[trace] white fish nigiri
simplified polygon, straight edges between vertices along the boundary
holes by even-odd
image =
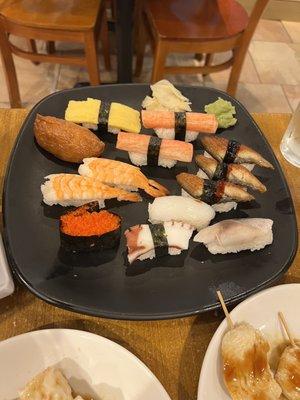
[[[126,241],[127,239],[128,259],[129,263],[131,263],[138,259],[140,260],[151,259],[165,254],[174,255],[179,255],[182,251],[188,249],[190,238],[193,232],[193,227],[184,223],[171,221],[173,222],[166,222],[162,224],[151,225],[143,224],[134,226],[125,231]]]
[[[211,206],[201,201],[198,201],[192,198],[173,195],[175,196],[167,196],[155,199],[151,205],[150,203],[148,208],[149,214],[149,221],[154,224],[170,221],[178,221],[187,223],[199,230],[208,226],[210,222],[215,216],[215,212]]]
[[[272,228],[273,222],[271,219],[255,218],[246,218],[244,219],[230,219],[219,222],[202,230],[194,237],[194,241],[202,243],[206,246],[210,253],[217,254],[236,253],[243,250],[249,250],[253,251],[261,249],[273,242],[273,237]]]

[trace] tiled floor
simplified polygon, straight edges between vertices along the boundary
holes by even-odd
[[[240,82],[236,97],[243,103],[250,112],[290,112],[295,109],[300,99],[300,23],[294,22],[261,20],[256,31],[250,46],[241,75]],[[43,97],[57,90],[73,87],[77,81],[88,81],[88,76],[84,68],[46,64],[42,64],[37,66],[26,60],[16,58],[16,66],[23,105],[30,108]],[[229,74],[227,70],[203,78],[200,74],[194,75],[180,75],[166,77],[175,83],[211,86],[225,90]],[[114,82],[116,78],[116,57],[112,55],[113,72],[104,71],[102,58],[100,55],[101,82]],[[173,54],[168,61],[179,65],[189,64],[196,66],[198,62],[190,55],[183,55]],[[0,107],[9,107],[8,98],[3,72],[0,65]],[[141,82],[149,82],[150,78],[152,63],[151,55],[149,53],[146,58],[142,76],[135,81]],[[230,55],[225,53],[214,55],[215,62],[225,61]]]

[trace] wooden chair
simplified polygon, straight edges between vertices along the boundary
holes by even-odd
[[[105,3],[100,0],[14,0],[2,5],[0,9],[0,47],[3,65],[8,88],[10,103],[12,108],[21,107],[19,88],[12,53],[35,63],[45,62],[83,66],[87,68],[92,86],[100,84],[99,67],[97,53],[97,43],[98,35],[101,34],[101,38],[105,64],[106,69],[111,69],[109,50],[108,37],[105,8]],[[76,42],[84,44],[85,52],[84,56],[58,54],[55,49],[54,41]],[[25,51],[12,44],[9,39],[10,34],[26,38],[29,50]],[[47,41],[47,54],[38,54],[35,39]]]
[[[153,83],[163,78],[164,74],[188,74],[201,73],[205,75],[232,67],[227,88],[228,94],[235,95],[240,74],[248,47],[258,22],[269,0],[257,0],[249,17],[244,8],[236,0],[145,0],[141,17],[142,22],[139,26],[140,30],[138,35],[140,39],[137,48],[136,76],[140,74],[142,67],[147,33],[150,37],[154,55],[154,61],[151,79]],[[190,66],[166,66],[166,57],[171,53],[183,53],[206,54],[204,65],[200,67]],[[212,65],[212,59],[213,53],[223,52],[232,50],[232,57],[227,61],[217,65]]]

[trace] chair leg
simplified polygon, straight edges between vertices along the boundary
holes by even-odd
[[[231,70],[229,79],[227,87],[227,93],[233,96],[235,96],[243,64],[247,51],[247,47],[240,47],[242,48],[235,49],[233,54],[234,58],[233,64]]]
[[[101,40],[103,55],[104,59],[105,69],[109,71],[111,70],[111,64],[110,53],[109,40],[108,27],[107,22],[106,9],[103,10],[101,25],[100,40]]]
[[[207,53],[205,57],[205,61],[204,64],[206,66],[208,66],[212,64],[213,57],[213,53]],[[209,74],[205,73],[207,74],[203,74],[203,77],[205,77]]]
[[[166,59],[167,53],[166,48],[166,44],[159,40],[158,41],[155,46],[154,58],[153,63],[152,75],[151,82],[154,83],[162,79],[164,74],[165,61]]]
[[[48,54],[54,54],[56,50],[55,47],[55,42],[53,41],[47,41],[46,44],[46,50]]]
[[[0,43],[2,63],[6,80],[11,108],[21,108],[22,106],[21,102],[19,89],[14,62],[7,35],[3,29],[1,29],[1,19],[0,21]]]
[[[147,37],[146,28],[143,22],[143,20],[140,20],[136,22],[138,25],[136,28],[135,47],[136,57],[135,74],[134,72],[135,77],[139,77],[141,74],[143,66],[145,50],[146,49]]]
[[[98,61],[97,46],[94,31],[90,31],[85,33],[85,45],[86,63],[91,85],[98,85],[100,84],[100,80],[99,67]]]
[[[29,51],[33,53],[37,53],[37,49],[36,42],[34,39],[26,39]],[[35,65],[39,65],[40,63],[36,61],[32,61],[33,64]]]

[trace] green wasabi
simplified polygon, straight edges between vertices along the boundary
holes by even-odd
[[[221,128],[227,128],[236,124],[237,120],[237,119],[232,116],[236,113],[235,108],[231,103],[230,101],[227,101],[219,97],[216,101],[207,105],[205,105],[205,111],[206,113],[215,114],[216,117],[218,122],[218,127]]]

